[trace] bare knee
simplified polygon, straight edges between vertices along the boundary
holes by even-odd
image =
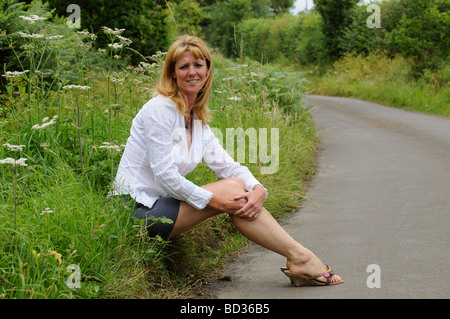
[[[229,189],[236,193],[245,192],[246,190],[245,186],[243,182],[240,178],[235,177],[231,177],[224,180],[228,185]]]
[[[245,186],[241,179],[233,177],[229,178],[223,179],[219,181],[204,185],[202,187],[208,190],[214,194],[227,197],[228,196],[234,196],[241,193],[246,192]]]

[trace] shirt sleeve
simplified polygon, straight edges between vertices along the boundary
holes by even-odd
[[[214,194],[196,185],[180,174],[172,153],[173,144],[172,135],[177,114],[176,107],[169,107],[163,103],[160,105],[153,105],[145,109],[142,116],[145,120],[145,137],[149,154],[150,167],[153,172],[156,182],[166,193],[175,198],[186,202],[197,209],[201,210],[206,207]]]
[[[209,126],[205,125],[203,132],[204,145],[203,150],[203,163],[213,170],[219,178],[226,178],[235,177],[240,178],[243,182],[247,191],[252,191],[255,185],[260,185],[265,190],[267,198],[267,190],[254,176],[247,167],[242,165],[231,158],[227,152],[222,146],[219,141],[214,135]]]

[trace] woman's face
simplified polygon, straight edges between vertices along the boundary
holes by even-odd
[[[202,88],[204,83],[203,82],[208,73],[208,69],[207,64],[205,59],[197,59],[193,56],[191,52],[186,51],[180,55],[175,65],[175,72],[174,77],[176,81],[178,88],[183,91],[186,96],[190,99],[195,99],[198,93]]]

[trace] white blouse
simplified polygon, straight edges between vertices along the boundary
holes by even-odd
[[[145,104],[133,120],[128,140],[118,168],[112,193],[114,195],[128,194],[137,201],[151,208],[158,198],[167,195],[186,202],[197,209],[201,210],[209,203],[213,194],[188,180],[184,176],[194,170],[197,165],[202,162],[212,169],[219,178],[237,177],[242,180],[247,190],[251,191],[256,184],[261,185],[247,168],[234,161],[223,148],[213,134],[209,126],[203,124],[194,113],[191,147],[188,149],[184,123],[184,116],[179,113],[174,103],[168,97],[157,95]]]

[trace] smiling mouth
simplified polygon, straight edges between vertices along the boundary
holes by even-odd
[[[187,83],[196,83],[200,81],[201,80],[198,79],[194,80],[188,80]]]

